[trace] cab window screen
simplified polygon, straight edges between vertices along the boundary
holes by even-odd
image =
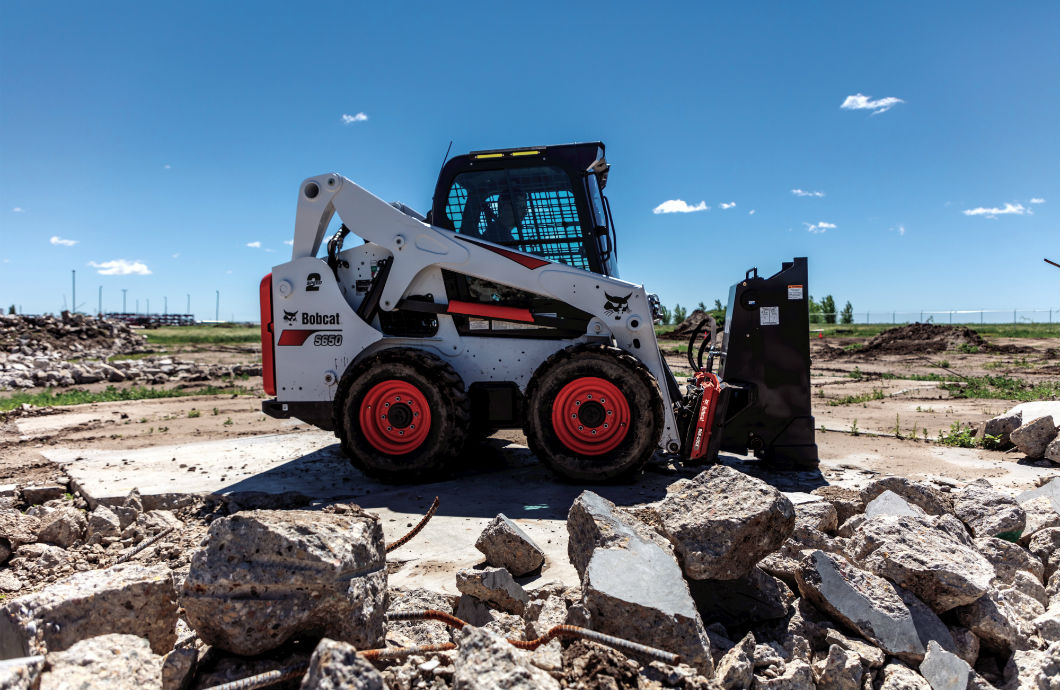
[[[501,170],[468,172],[457,175],[449,191],[445,211],[456,232],[539,255],[544,258],[588,270],[590,267],[570,177],[560,168],[548,166]]]

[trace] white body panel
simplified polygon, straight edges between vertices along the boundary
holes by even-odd
[[[484,241],[463,242],[452,232],[423,223],[401,212],[339,174],[329,174],[307,179],[300,187],[292,261],[273,267],[273,320],[277,401],[282,402],[316,402],[333,400],[338,379],[352,361],[382,348],[405,345],[432,350],[446,360],[468,385],[480,381],[514,381],[522,391],[545,358],[571,344],[593,340],[611,342],[640,360],[659,382],[666,418],[660,444],[663,449],[679,443],[661,354],[656,341],[647,294],[641,286],[553,262],[533,269],[486,247]],[[360,319],[356,310],[364,296],[355,289],[356,280],[370,280],[372,262],[392,255],[393,261],[379,304],[379,310],[392,311],[405,295],[433,293],[436,304],[446,302],[441,270],[447,269],[557,299],[592,315],[586,335],[572,340],[460,336],[450,315],[438,314],[438,334],[429,338],[385,337],[376,326]],[[341,286],[324,260],[315,258],[331,218],[336,212],[351,231],[368,243],[340,253],[350,266],[338,269]],[[607,310],[605,294],[631,294],[620,314]],[[301,345],[282,344],[293,340],[285,331],[312,331]],[[511,255],[513,251],[490,244]]]

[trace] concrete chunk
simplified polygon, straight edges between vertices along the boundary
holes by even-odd
[[[795,525],[795,511],[793,505],[783,494],[764,482],[722,465],[717,465],[690,480],[679,481],[669,487],[667,495],[655,507],[663,531],[673,545],[686,575],[693,579],[734,579],[745,576],[766,555],[778,549],[792,533]]]
[[[922,603],[911,598],[909,604],[903,599],[902,592],[886,580],[818,550],[805,559],[797,574],[799,589],[803,596],[834,619],[872,641],[889,654],[916,663],[924,657],[926,642],[939,637],[946,644],[949,633],[944,624]],[[946,645],[953,649],[952,637]],[[910,608],[910,603],[916,611],[916,616]]]
[[[974,549],[937,527],[931,519],[908,516],[878,516],[868,519],[858,527],[847,546],[847,553],[862,567],[914,593],[937,613],[974,601],[987,592],[995,573],[992,565]]]
[[[84,513],[71,505],[65,505],[45,510],[40,517],[41,522],[37,537],[38,541],[55,545],[68,549],[83,540],[87,524]]]
[[[500,688],[507,690],[559,690],[560,684],[546,672],[536,667],[531,663],[529,654],[516,648],[495,634],[469,625],[459,632],[458,650],[454,662],[453,690],[494,690]]]
[[[922,516],[926,514],[924,510],[911,504],[893,491],[886,490],[866,503],[864,514],[866,518],[882,515],[895,515]]]
[[[864,670],[859,657],[855,654],[833,643],[829,648],[827,656],[818,664],[814,666],[817,690],[861,690]]]
[[[301,683],[300,690],[386,690],[386,685],[380,672],[348,643],[324,638],[317,645],[310,660],[308,670]]]
[[[866,504],[886,491],[890,491],[929,515],[942,515],[952,511],[951,503],[946,495],[934,488],[924,483],[897,476],[888,476],[877,479],[872,482],[861,491],[861,497]]]
[[[1057,427],[1052,416],[1046,415],[1031,418],[1011,433],[1010,437],[1013,444],[1025,455],[1032,458],[1042,458],[1049,444],[1057,435]],[[1029,419],[1025,414],[1023,419]]]
[[[296,635],[319,635],[348,642],[360,648],[372,648],[382,642],[386,592],[385,554],[382,530],[375,516],[356,510],[341,514],[298,510],[249,510],[211,522],[204,546],[193,554],[189,571],[180,593],[188,622],[205,642],[237,654],[254,655],[274,648]]]
[[[679,567],[672,555],[653,543],[635,538],[624,548],[596,549],[586,569],[583,585],[583,604],[589,612],[591,627],[596,630],[660,648],[679,654],[684,662],[696,667],[709,676],[713,671],[709,639]]]
[[[0,607],[0,659],[39,653],[61,651],[86,638],[113,633],[136,635],[147,639],[157,654],[171,650],[174,641],[177,608],[170,570],[163,565],[145,566],[138,563],[126,563],[104,569],[81,572],[59,581],[37,592],[6,601]]]
[[[500,513],[483,531],[475,543],[475,547],[486,556],[488,563],[493,566],[507,569],[515,576],[525,575],[541,567],[545,559],[544,551],[514,522]]]
[[[978,550],[994,567],[997,579],[1002,583],[1011,584],[1017,572],[1024,571],[1030,574],[1040,582],[1044,579],[1044,566],[1040,560],[1028,551],[1021,547],[1008,541],[994,537],[985,537],[974,540]]]
[[[568,535],[568,556],[580,578],[584,578],[584,572],[594,550],[599,547],[621,547],[636,539],[654,543],[668,552],[673,552],[670,543],[646,524],[592,491],[584,491],[575,499],[568,513],[567,525]]]
[[[688,580],[689,589],[702,618],[706,620],[716,621],[726,626],[737,626],[758,623],[784,617],[795,597],[784,582],[755,566],[747,576],[733,580]]]
[[[39,686],[40,675],[44,666],[45,658],[42,654],[28,657],[21,657],[0,661],[0,690],[37,690]]]
[[[931,690],[930,684],[918,673],[901,662],[893,661],[886,664],[879,674],[880,684],[878,690]]]
[[[1025,512],[1015,499],[996,490],[985,480],[978,480],[967,485],[957,492],[954,501],[954,511],[957,516],[972,532],[975,537],[995,536],[1014,541],[1018,538],[1024,529],[1026,517]]]
[[[753,633],[748,633],[738,643],[723,655],[716,666],[714,680],[725,690],[748,690],[754,678],[754,653],[756,645]]]
[[[1028,550],[1044,564],[1044,577],[1047,579],[1060,569],[1060,527],[1053,527],[1038,531],[1028,543]]]
[[[0,509],[0,540],[6,540],[10,549],[15,551],[20,545],[33,543],[37,541],[37,534],[40,528],[40,519],[22,513],[16,509]]]
[[[68,650],[47,654],[48,669],[41,677],[40,690],[66,690],[70,688],[78,688],[82,690],[109,690],[120,687],[148,690],[161,689],[162,657],[153,652],[147,640],[133,635],[117,634],[107,634],[83,640],[73,645]]]
[[[931,686],[932,690],[966,690],[971,669],[968,663],[956,655],[941,648],[937,643],[930,642],[924,660],[920,665],[921,673]]]
[[[468,568],[459,570],[456,575],[456,586],[460,592],[494,604],[505,611],[521,615],[529,599],[527,592],[514,580],[511,574],[505,568],[486,568],[481,570]]]

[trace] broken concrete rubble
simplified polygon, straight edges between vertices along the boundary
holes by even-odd
[[[923,658],[928,640],[939,638],[946,644],[949,634],[945,626],[922,603],[916,602],[921,607],[915,616],[897,588],[882,578],[853,566],[839,557],[815,551],[804,560],[797,574],[801,595],[839,622],[875,643],[888,653],[908,661],[916,662]],[[947,646],[954,648],[951,638]]]
[[[1004,668],[1004,684],[1001,690],[1060,690],[1060,642],[1054,642],[1044,650],[1023,650],[1014,652]]]
[[[492,568],[478,569],[469,568],[459,570],[456,574],[456,586],[461,593],[475,597],[483,601],[490,602],[507,612],[521,615],[529,599],[527,592],[514,580],[511,574],[505,568]]]
[[[450,628],[443,623],[435,621],[427,621],[407,622],[397,621],[387,623],[387,640],[405,646],[451,643]],[[407,589],[390,588],[389,593],[389,605],[386,613],[432,609],[453,614],[457,597],[444,593],[421,588]]]
[[[756,566],[747,576],[732,580],[688,580],[689,589],[702,618],[706,620],[717,621],[727,626],[753,624],[784,617],[795,597],[785,583]]]
[[[386,590],[385,554],[382,531],[376,517],[355,509],[343,514],[297,510],[252,510],[212,521],[203,547],[194,554],[180,596],[189,623],[205,642],[235,653],[249,655],[271,649],[296,635],[320,635],[342,640],[361,648],[375,648],[382,640]]]
[[[653,543],[668,552],[673,552],[670,543],[647,525],[610,501],[591,491],[584,491],[576,498],[568,512],[567,524],[568,538],[568,557],[580,577],[584,577],[584,571],[595,548],[623,547],[635,538]]]
[[[933,690],[966,690],[971,669],[968,663],[953,653],[942,649],[936,642],[930,642],[928,646],[926,655],[920,666],[921,673],[931,686]]]
[[[942,515],[952,511],[951,501],[947,496],[933,487],[921,482],[914,481],[904,477],[892,476],[877,478],[867,486],[861,490],[860,495],[863,502],[868,503],[886,491],[890,491],[930,515]]]
[[[927,515],[924,510],[910,503],[896,493],[890,490],[885,490],[877,496],[866,503],[864,517],[868,518],[880,515],[896,515],[919,516]]]
[[[654,506],[664,535],[672,542],[686,575],[693,579],[735,579],[747,575],[762,558],[779,548],[792,533],[795,523],[795,510],[787,497],[766,483],[723,465],[716,465],[691,480],[681,480],[668,487],[667,495]]]
[[[1024,548],[1005,540],[994,537],[984,537],[975,540],[975,545],[979,552],[990,561],[994,567],[996,576],[999,581],[1006,584],[1011,584],[1018,571],[1024,571],[1032,575],[1040,582],[1044,579],[1044,566],[1040,560]]]
[[[136,635],[147,639],[156,653],[163,654],[172,648],[177,611],[170,570],[163,565],[145,566],[135,563],[127,563],[100,570],[92,570],[75,574],[38,592],[5,601],[0,608],[0,659],[46,652],[61,651],[88,637],[113,633]]]
[[[829,647],[826,657],[813,666],[817,690],[861,690],[864,671],[863,667],[858,656],[838,645],[834,644]]]
[[[64,505],[55,507],[34,507],[37,511],[34,515],[40,519],[40,526],[37,536],[38,541],[55,545],[64,548],[68,548],[83,540],[87,523],[83,512],[71,505]]]
[[[508,690],[559,690],[560,684],[546,672],[534,666],[526,652],[517,649],[498,636],[486,630],[468,626],[458,633],[458,650],[454,663],[453,690],[491,690],[495,688],[504,688]]]
[[[1025,422],[1018,428],[1011,432],[1010,437],[1013,444],[1025,455],[1032,458],[1042,458],[1050,442],[1057,437],[1057,426],[1052,416],[1046,415],[1030,418],[1024,416]]]
[[[812,501],[795,505],[796,517],[796,528],[802,526],[809,527],[827,534],[833,534],[838,526],[838,514],[833,504],[826,501]]]
[[[907,516],[879,516],[868,519],[858,528],[848,544],[848,553],[862,567],[911,591],[938,613],[975,601],[987,591],[995,570],[981,554],[940,529],[930,519]]]
[[[382,675],[373,665],[357,652],[356,648],[345,642],[323,638],[317,645],[310,660],[308,670],[301,683],[300,690],[385,690],[386,686]]]
[[[1028,550],[1044,564],[1044,577],[1049,578],[1060,569],[1060,527],[1052,527],[1038,531],[1028,543]]]
[[[883,667],[878,677],[879,681],[879,690],[931,690],[931,685],[918,673],[901,662],[891,661]]]
[[[162,657],[153,652],[148,641],[135,635],[119,634],[107,634],[82,640],[64,651],[49,653],[47,657],[48,669],[41,675],[40,690],[65,690],[69,688],[79,688],[85,690],[110,690],[117,687],[140,688],[144,690],[161,689]]]
[[[1030,648],[1033,644],[1030,639],[1031,626],[1020,614],[1019,610],[1013,600],[1019,593],[1012,590],[1000,590],[992,587],[988,592],[970,604],[956,608],[954,612],[960,624],[972,631],[980,640],[982,646],[996,652],[1004,653]]]
[[[499,514],[485,528],[475,543],[475,547],[486,556],[488,563],[493,566],[507,569],[513,576],[522,576],[541,567],[545,559],[544,552],[518,525],[503,514]]]
[[[738,643],[723,655],[716,665],[714,678],[723,690],[745,690],[750,687],[754,677],[754,652],[756,645],[753,633],[748,633]]]
[[[968,484],[956,492],[954,503],[954,513],[971,531],[974,537],[995,536],[1014,541],[1019,537],[1025,526],[1025,512],[1015,499],[994,489],[987,480],[981,479]]]
[[[1039,531],[1046,528],[1060,526],[1060,515],[1057,511],[1051,498],[1045,495],[1041,495],[1021,501],[1020,505],[1025,510],[1026,520],[1024,530],[1020,537],[1019,542],[1022,546],[1026,547],[1032,537]]]

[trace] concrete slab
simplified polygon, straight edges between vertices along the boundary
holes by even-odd
[[[83,425],[100,423],[100,415],[96,412],[90,413],[69,413],[26,418],[17,420],[15,425],[20,435],[20,440],[24,441],[51,435],[60,431]]]

